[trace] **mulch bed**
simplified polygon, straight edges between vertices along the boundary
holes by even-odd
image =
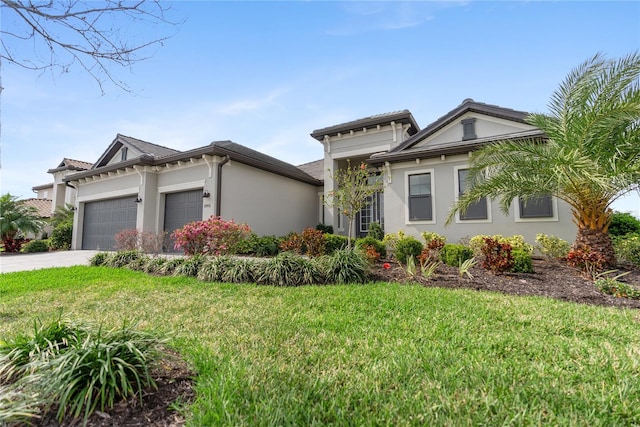
[[[414,283],[429,287],[454,288],[470,289],[480,291],[491,291],[523,296],[535,295],[582,304],[640,309],[640,300],[613,297],[602,293],[576,270],[559,262],[534,259],[534,273],[526,273],[495,275],[479,267],[471,268],[473,280],[459,277],[457,268],[441,265],[432,279],[426,280],[420,277],[409,279],[402,267],[390,260],[380,260],[374,269],[373,280],[387,282]],[[195,375],[177,354],[171,353],[154,372],[157,388],[146,390],[141,400],[136,398],[121,402],[108,412],[96,412],[89,419],[86,425],[90,427],[135,426],[170,427],[183,426],[185,421],[181,414],[170,409],[177,401],[187,405],[194,400],[193,381]],[[40,419],[35,425],[43,427],[74,426],[82,426],[82,419],[65,419],[61,424],[56,421],[52,413]],[[630,271],[629,274],[620,279],[640,289],[640,271],[621,268],[619,272]],[[389,263],[391,267],[387,269],[383,268],[384,263]]]
[[[389,260],[381,260],[377,265],[374,275],[374,280],[405,283],[413,281],[429,287],[454,288],[471,289],[481,291],[491,291],[520,296],[542,296],[581,304],[633,308],[640,309],[640,301],[626,298],[619,298],[601,293],[598,289],[577,270],[557,261],[550,261],[539,259],[533,259],[534,273],[510,273],[502,275],[496,275],[478,266],[470,270],[474,280],[459,277],[458,269],[444,265],[439,266],[433,278],[426,280],[421,277],[410,279],[399,265]],[[626,268],[620,268],[615,274],[630,272],[618,280],[633,285],[640,290],[640,270],[633,270]],[[385,270],[382,266],[385,262],[390,264],[391,268]]]

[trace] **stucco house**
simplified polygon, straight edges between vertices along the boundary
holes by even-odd
[[[76,211],[72,249],[112,249],[116,232],[129,228],[153,232],[172,231],[191,221],[205,219],[212,215],[247,223],[257,234],[283,235],[322,223],[333,226],[336,233],[346,233],[345,218],[334,208],[327,207],[323,202],[323,196],[333,189],[332,171],[345,166],[348,158],[353,165],[362,161],[368,164],[373,178],[383,180],[384,187],[358,215],[356,228],[358,235],[366,234],[369,224],[377,220],[388,234],[401,230],[418,237],[423,230],[435,231],[454,241],[479,234],[522,234],[531,243],[537,233],[553,234],[566,240],[573,240],[576,230],[567,205],[551,197],[540,197],[537,202],[524,205],[516,199],[506,217],[492,200],[481,201],[446,228],[444,222],[452,203],[464,190],[464,180],[470,153],[488,143],[502,138],[545,138],[541,131],[525,123],[527,113],[467,100],[422,130],[408,110],[382,114],[315,130],[310,135],[322,144],[324,157],[317,161],[295,166],[230,141],[216,141],[206,146],[187,151],[179,151],[118,134],[100,157],[90,168],[66,175],[61,181],[74,191]]]

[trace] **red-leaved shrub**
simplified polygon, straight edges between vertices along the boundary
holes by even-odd
[[[506,243],[501,243],[496,239],[489,237],[484,237],[484,244],[481,249],[484,256],[483,264],[483,268],[487,269],[497,274],[501,274],[512,269],[514,265],[514,260],[512,254],[512,248],[510,244]]]
[[[232,220],[226,221],[219,217],[211,216],[209,219],[190,223],[172,233],[171,237],[175,242],[174,249],[182,249],[186,255],[194,255],[198,254],[213,255],[227,254],[232,253],[236,245],[250,234],[251,230],[249,226],[245,224],[237,224]]]

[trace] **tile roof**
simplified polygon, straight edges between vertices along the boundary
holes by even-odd
[[[319,180],[324,181],[324,159],[317,160],[296,166],[309,175]]]
[[[56,168],[49,169],[47,173],[53,173],[62,171],[67,170],[76,171],[80,171],[89,169],[93,166],[92,163],[67,158],[63,158]]]
[[[239,144],[228,140],[224,141],[216,141],[210,144],[211,146],[221,148],[232,152],[232,157],[237,161],[261,168],[272,172],[281,174],[304,181],[314,180],[315,178],[299,168],[293,165],[280,160]]]
[[[206,146],[182,152],[177,151],[173,154],[161,157],[144,154],[141,156],[117,163],[100,165],[97,163],[91,170],[83,171],[68,176],[63,180],[68,182],[115,170],[122,169],[136,165],[144,165],[155,166],[178,163],[182,161],[201,158],[205,156],[228,156],[234,161],[310,184],[320,186],[322,182],[293,165],[244,146],[227,140],[228,141],[216,141]]]
[[[38,213],[41,218],[50,218],[52,213],[51,211],[52,205],[52,200],[48,199],[28,198],[30,199],[25,199],[21,201],[23,203],[28,206],[34,207]]]
[[[163,157],[174,154],[178,153],[181,151],[167,147],[145,141],[135,138],[120,134],[117,134],[116,140],[128,143],[142,153],[151,155],[157,158]]]
[[[408,109],[398,111],[374,115],[336,125],[315,130],[310,135],[317,140],[322,142],[325,135],[331,136],[347,132],[351,130],[359,130],[376,126],[389,124],[392,122],[412,124],[409,130],[410,135],[418,132],[420,128]]]

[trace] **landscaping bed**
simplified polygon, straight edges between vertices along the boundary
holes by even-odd
[[[427,280],[418,276],[412,279],[408,277],[403,268],[389,260],[382,260],[378,262],[374,271],[372,280],[376,281],[397,282],[407,282],[416,281],[425,286],[472,289],[480,291],[492,291],[521,296],[542,296],[581,304],[633,308],[640,308],[640,300],[625,298],[619,298],[602,293],[594,286],[593,282],[580,275],[579,271],[559,261],[548,261],[541,259],[533,259],[534,273],[509,273],[501,275],[494,274],[478,266],[474,267],[470,270],[473,280],[466,277],[461,278],[457,268],[441,264],[433,277]],[[616,274],[629,271],[627,275],[619,279],[640,289],[640,271],[636,270],[621,269]],[[390,265],[389,269],[382,268],[385,263]]]

